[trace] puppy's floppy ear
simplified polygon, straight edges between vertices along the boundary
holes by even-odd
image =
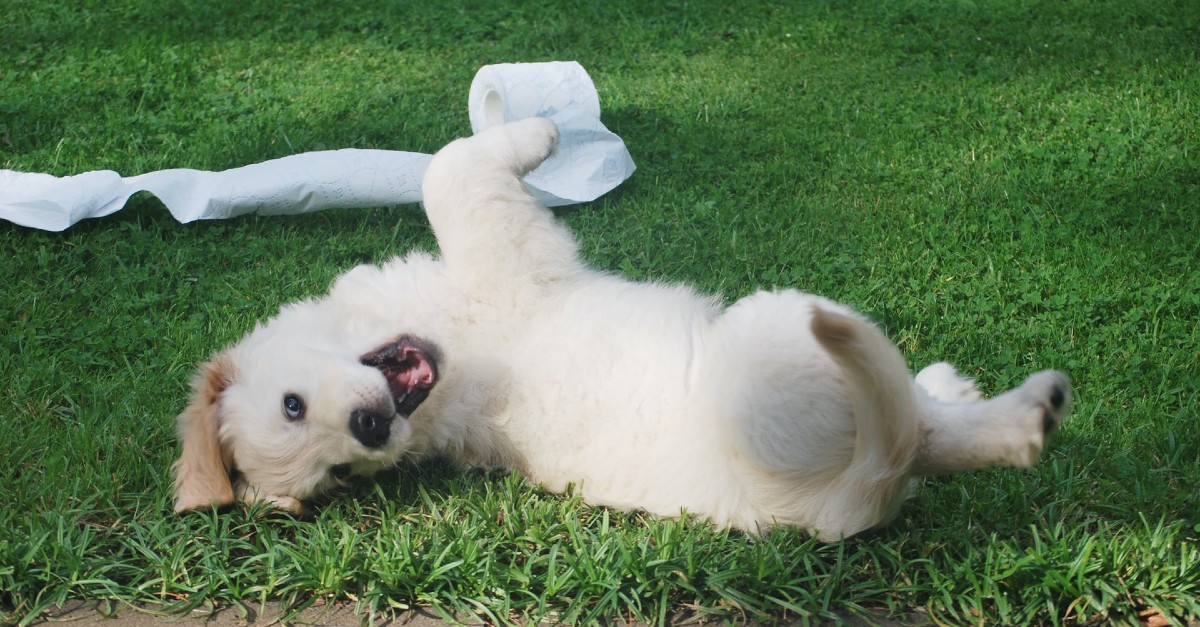
[[[232,502],[234,497],[230,477],[232,454],[222,446],[219,436],[220,419],[219,412],[220,395],[235,379],[237,372],[232,360],[227,354],[219,354],[200,368],[191,383],[192,392],[188,407],[177,417],[178,435],[182,444],[182,453],[174,465],[174,508],[177,512],[214,506],[223,506]]]

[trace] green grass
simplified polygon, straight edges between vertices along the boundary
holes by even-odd
[[[624,618],[810,619],[921,612],[947,624],[1130,622],[1146,607],[1180,620],[1200,616],[1200,10],[1194,1],[1073,2],[689,3],[469,3],[432,9],[370,0],[332,9],[326,3],[72,2],[8,0],[0,16],[0,167],[65,175],[100,168],[130,174],[170,167],[222,169],[313,149],[364,147],[430,152],[468,130],[465,92],[476,69],[486,63],[576,59],[589,70],[600,92],[605,123],[628,143],[640,170],[630,181],[594,204],[561,210],[591,263],[635,277],[688,281],[733,299],[772,284],[795,287],[844,301],[880,320],[914,367],[947,358],[996,393],[1041,367],[1065,368],[1076,380],[1077,409],[1034,470],[999,469],[928,480],[892,526],[840,544],[821,545],[790,529],[758,537],[586,506],[503,474],[408,466],[324,501],[314,519],[300,520],[260,510],[181,517],[170,514],[169,466],[177,452],[172,426],[194,365],[293,298],[321,293],[341,269],[434,244],[418,208],[402,207],[178,225],[156,200],[141,195],[113,216],[51,234],[0,223],[0,624],[28,622],[68,597],[141,605],[163,612],[276,599],[297,610],[320,600],[351,602],[367,617],[420,605],[448,615],[478,614],[492,621],[552,619],[572,623]]]

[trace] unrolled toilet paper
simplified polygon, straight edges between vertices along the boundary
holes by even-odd
[[[271,215],[296,214],[331,208],[360,208],[413,203],[421,201],[420,183],[432,155],[410,152],[361,149],[347,149],[304,153],[218,172],[174,168],[128,177],[106,170],[62,177],[0,169],[0,218],[28,227],[58,232],[85,218],[100,217],[119,211],[133,194],[144,190],[156,196],[179,222],[226,218],[252,213]],[[546,205],[554,206],[591,201],[614,188],[631,175],[635,167],[623,141],[600,123],[599,100],[592,81],[583,68],[576,62],[489,65],[479,69],[468,94],[468,114],[475,133],[492,125],[533,116],[547,117],[556,122],[561,135],[557,153],[526,177],[525,182]]]

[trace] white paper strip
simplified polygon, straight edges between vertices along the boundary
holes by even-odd
[[[85,218],[100,217],[119,211],[133,194],[144,190],[158,197],[177,220],[220,219],[251,213],[270,215],[296,214],[331,208],[372,207],[420,202],[420,185],[431,155],[410,152],[358,149],[343,149],[299,154],[219,172],[174,168],[128,177],[106,170],[64,177],[0,169],[0,218],[28,227],[60,231]],[[526,182],[546,205],[556,206],[593,200],[627,179],[636,168],[623,142],[600,123],[598,95],[584,68],[575,62],[487,65],[477,73],[468,96],[468,113],[475,133],[490,125],[532,116],[547,116],[556,122],[562,135],[556,155],[526,177]]]
[[[273,214],[295,214],[337,207],[365,207],[420,202],[420,180],[431,156],[426,154],[376,150],[347,149],[304,153],[219,172],[184,169],[163,170],[125,178],[112,171],[95,171],[61,178],[45,174],[0,170],[0,217],[24,226],[60,232],[81,219],[110,215],[123,207],[131,195],[144,190],[158,197],[176,219],[183,223],[201,219],[222,219],[250,213]]]

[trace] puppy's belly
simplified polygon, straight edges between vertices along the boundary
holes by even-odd
[[[706,494],[731,492],[713,483],[731,481],[724,464],[730,456],[726,438],[721,437],[721,417],[715,414],[714,394],[725,393],[708,380],[711,324],[717,307],[684,289],[602,282],[560,300],[530,322],[526,339],[515,353],[512,394],[506,431],[523,455],[530,478],[558,492],[573,484],[592,502],[678,515],[680,507],[700,508],[696,500]]]

